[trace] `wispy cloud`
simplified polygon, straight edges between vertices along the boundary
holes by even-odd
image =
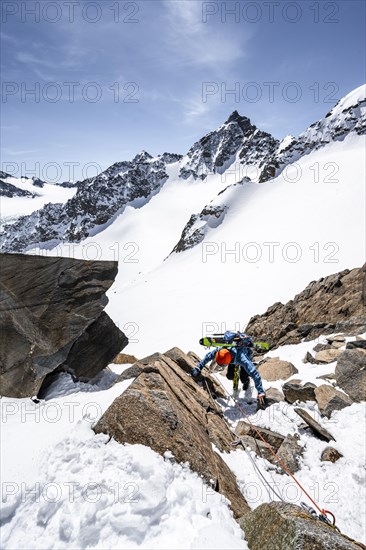
[[[202,21],[202,4],[198,2],[183,0],[176,2],[169,0],[164,0],[168,29],[166,38],[169,45],[185,64],[207,67],[217,67],[223,64],[229,64],[244,58],[247,54],[244,45],[251,36],[250,32],[237,34],[229,33],[227,28],[223,25],[217,26],[214,31],[212,27]]]

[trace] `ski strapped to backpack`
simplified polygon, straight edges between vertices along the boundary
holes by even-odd
[[[269,345],[267,342],[259,341],[253,341],[252,337],[251,337],[244,333],[240,332],[230,331],[226,331],[225,333],[219,334],[215,334],[212,336],[208,336],[204,337],[199,340],[200,345],[207,347],[223,347],[221,346],[230,347],[255,347],[263,351],[269,351]]]

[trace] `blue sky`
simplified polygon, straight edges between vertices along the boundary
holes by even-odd
[[[280,138],[290,134],[297,135],[313,122],[326,114],[337,100],[365,82],[365,3],[361,1],[281,1],[257,2],[176,0],[114,1],[33,1],[21,2],[4,0],[2,4],[1,57],[2,86],[1,121],[2,169],[27,175],[35,168],[44,179],[67,179],[72,170],[75,179],[95,174],[98,166],[104,169],[114,162],[129,159],[143,149],[155,155],[167,151],[185,154],[196,140],[225,121],[234,109],[249,117],[254,124]]]

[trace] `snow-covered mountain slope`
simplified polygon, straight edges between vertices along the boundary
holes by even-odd
[[[350,135],[343,142],[334,142],[304,157],[299,161],[292,176],[301,170],[301,176],[297,182],[287,181],[281,175],[271,182],[261,185],[251,183],[235,186],[224,203],[227,209],[223,223],[215,228],[208,228],[203,241],[192,249],[173,254],[149,273],[144,270],[144,250],[154,248],[157,256],[166,257],[180,239],[173,239],[176,234],[174,220],[169,221],[173,231],[169,231],[157,241],[139,233],[140,254],[135,255],[139,262],[132,266],[122,260],[116,282],[110,293],[111,299],[107,309],[112,318],[122,326],[131,321],[137,330],[129,350],[137,356],[164,349],[168,342],[174,341],[180,348],[198,350],[197,340],[205,331],[219,332],[224,328],[239,327],[243,329],[251,316],[266,310],[269,305],[277,301],[287,301],[311,281],[340,270],[360,266],[364,263],[365,239],[365,136]],[[332,163],[339,169],[333,178],[327,178],[329,173],[324,167],[326,163]],[[154,218],[153,208],[157,216],[162,213],[158,202],[150,205],[149,219]],[[312,165],[319,164],[321,175],[320,181],[315,181]],[[107,251],[108,243],[100,233],[100,250]],[[140,271],[134,282],[128,275]],[[115,236],[119,231],[115,225]]]
[[[60,185],[47,183],[35,177],[29,178],[24,177],[16,178],[4,172],[0,172],[0,231],[2,231],[4,225],[10,225],[17,221],[20,217],[29,215],[33,212],[42,208],[48,203],[57,203],[64,204],[75,194],[76,190],[75,184],[66,182]]]
[[[0,239],[3,251],[21,251],[33,244],[52,241],[48,247],[61,240],[70,242],[79,241],[96,231],[104,229],[107,224],[111,223],[116,215],[122,212],[127,204],[132,204],[136,207],[141,207],[158,191],[168,178],[166,171],[167,165],[180,159],[180,155],[172,155],[167,153],[155,158],[144,151],[129,162],[116,163],[97,176],[79,183],[76,193],[65,204],[59,203],[50,203],[28,216],[21,217],[16,223],[9,227],[4,226],[4,234]]]
[[[222,173],[234,164],[235,168],[240,179],[244,177],[258,178],[262,167],[265,162],[274,152],[280,143],[269,134],[258,129],[247,117],[239,115],[238,111],[234,111],[225,123],[216,130],[206,135],[194,144],[183,159],[179,177],[186,179],[190,177],[205,179],[209,173]]]
[[[313,151],[332,141],[342,140],[351,132],[361,135],[366,134],[366,85],[362,85],[348,94],[338,102],[332,110],[323,118],[309,126],[310,127],[296,138],[288,136],[280,142],[277,150],[270,159],[266,162],[259,179],[260,183],[266,181],[270,178],[278,175],[289,164],[297,161],[300,157]]]

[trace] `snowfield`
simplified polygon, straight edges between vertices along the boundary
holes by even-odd
[[[32,193],[34,197],[0,197],[0,232],[4,225],[13,223],[21,216],[30,214],[35,211],[41,209],[46,203],[65,203],[76,193],[76,188],[67,188],[57,185],[45,183],[43,187],[39,187],[32,185],[32,180],[28,178],[21,178],[10,177],[2,179],[4,182],[15,186],[19,189]]]

